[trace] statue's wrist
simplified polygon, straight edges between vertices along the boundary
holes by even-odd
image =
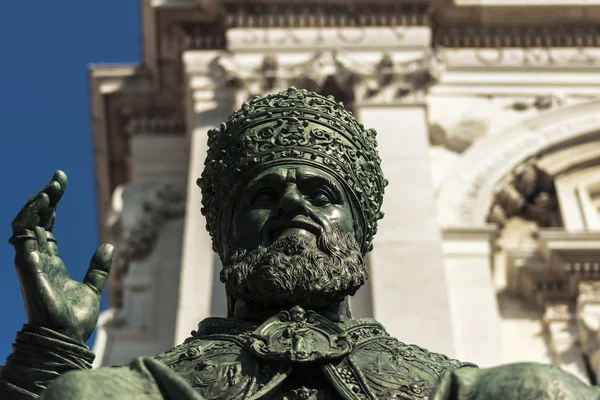
[[[66,351],[71,351],[84,356],[91,354],[93,355],[83,340],[76,339],[74,335],[70,334],[35,324],[24,324],[22,330],[16,334],[18,340],[20,335],[28,335],[35,344],[45,348],[49,346],[53,348],[56,344]]]
[[[9,238],[8,242],[13,245],[23,241],[32,240],[36,240],[36,236],[34,231],[30,229],[22,227],[13,228],[13,235]]]
[[[17,333],[12,354],[6,359],[6,363],[1,373],[1,379],[5,384],[20,388],[22,390],[38,394],[50,384],[55,378],[68,371],[91,369],[94,355],[85,344],[53,330],[32,324],[27,324]]]

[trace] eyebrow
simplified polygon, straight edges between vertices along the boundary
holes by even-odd
[[[242,198],[244,197],[256,187],[267,182],[271,183],[275,182],[276,183],[281,183],[282,179],[280,175],[274,173],[270,173],[260,177],[259,179],[251,181],[244,189],[242,192]]]
[[[296,175],[296,182],[300,181],[300,184],[306,183],[311,184],[317,183],[322,185],[324,184],[330,188],[340,199],[344,198],[343,194],[339,187],[340,185],[332,179],[326,176],[307,173]],[[270,173],[260,177],[260,178],[249,183],[242,192],[242,199],[251,192],[252,192],[255,187],[268,183],[272,183],[279,184],[283,182],[283,178],[281,175],[274,173]]]
[[[335,195],[342,199],[344,198],[338,184],[334,180],[322,175],[304,174],[303,173],[301,181],[311,183],[316,182],[320,184],[326,184],[329,188],[335,192]]]

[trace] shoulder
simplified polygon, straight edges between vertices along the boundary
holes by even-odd
[[[353,348],[349,356],[329,366],[328,371],[331,375],[333,381],[338,382],[341,389],[346,391],[351,398],[360,398],[355,390],[363,390],[366,398],[427,398],[442,375],[447,371],[451,371],[463,367],[474,367],[474,364],[459,361],[442,354],[429,351],[419,346],[403,343],[390,336],[380,324],[370,319],[353,321],[345,326],[348,336],[353,343]]]
[[[162,399],[159,390],[151,377],[137,370],[127,367],[112,367],[83,371],[70,371],[57,378],[43,393],[41,399],[46,400],[61,400],[65,399],[82,400],[99,400],[107,398],[127,398],[134,399],[138,398],[151,399]]]
[[[412,344],[406,344],[392,337],[381,336],[365,342],[355,347],[355,352],[368,359],[374,357],[387,360],[392,364],[397,365],[402,365],[409,370],[413,370],[425,373],[435,379],[442,375],[445,371],[452,370],[463,367],[477,367],[474,363],[463,362],[440,353],[433,352],[419,346]]]
[[[369,319],[360,319],[346,325],[346,331],[350,338],[354,340],[354,352],[359,352],[365,355],[379,355],[386,354],[386,357],[397,362],[401,362],[406,365],[423,366],[435,375],[441,375],[444,371],[464,367],[478,367],[474,364],[457,360],[440,353],[432,352],[422,347],[412,344],[406,344],[389,335],[383,326],[375,320]]]
[[[600,399],[600,389],[589,385],[570,373],[556,366],[531,363],[519,363],[503,365],[484,369],[472,369],[466,368],[445,373],[439,382],[431,397],[432,400],[469,399],[477,399],[500,400],[509,398],[528,399]]]

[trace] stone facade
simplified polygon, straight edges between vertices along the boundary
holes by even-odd
[[[132,67],[93,67],[90,74],[97,177],[101,239],[116,242],[119,254],[110,288],[111,308],[102,315],[95,349],[99,364],[123,363],[138,355],[154,354],[182,341],[203,317],[225,314],[225,295],[218,279],[220,262],[212,250],[200,211],[200,191],[196,187],[206,152],[206,133],[249,98],[293,85],[333,95],[353,110],[364,125],[377,129],[384,172],[390,182],[382,208],[386,213],[368,260],[373,279],[350,301],[357,316],[374,316],[401,340],[486,366],[519,361],[555,363],[593,384],[600,373],[600,173],[600,24],[600,4],[587,1],[585,7],[565,1],[363,1],[340,2],[141,0],[143,63]]]

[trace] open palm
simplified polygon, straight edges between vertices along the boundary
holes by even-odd
[[[82,283],[69,278],[67,270],[58,255],[58,249],[56,241],[51,233],[54,225],[56,208],[67,186],[67,178],[63,171],[57,171],[52,180],[44,189],[29,200],[12,222],[13,235],[9,241],[16,249],[15,263],[23,294],[28,322],[40,326],[56,331],[78,341],[85,342],[93,332],[98,318],[100,297],[110,271],[114,250],[110,244],[102,244],[94,254]]]

